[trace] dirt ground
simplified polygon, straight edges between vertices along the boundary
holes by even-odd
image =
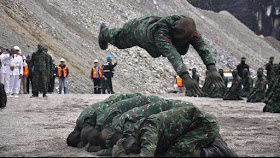
[[[89,105],[104,99],[110,95],[76,94],[61,95],[53,94],[46,99],[42,98],[29,98],[29,95],[22,95],[18,98],[9,98],[7,107],[0,110],[0,129],[1,127],[0,138],[1,142],[0,147],[0,156],[62,156],[66,157],[71,156],[94,156],[94,153],[89,153],[82,149],[78,149],[67,146],[66,141],[67,136],[74,128],[75,122],[81,111]],[[192,102],[196,105],[215,115],[219,119],[220,125],[220,132],[227,144],[240,156],[250,156],[254,157],[265,156],[280,156],[280,114],[262,113],[263,103],[251,104],[241,101],[223,101],[220,99],[198,98],[191,98],[176,94],[160,95],[166,98],[178,99]]]

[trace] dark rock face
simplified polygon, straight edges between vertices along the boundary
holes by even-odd
[[[217,12],[224,10],[229,12],[234,15],[234,16],[257,34],[262,34],[265,36],[272,36],[280,40],[280,0],[206,0],[208,1],[202,0],[187,0],[194,6],[202,9],[211,10]]]

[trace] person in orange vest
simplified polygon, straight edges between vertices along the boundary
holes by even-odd
[[[58,66],[57,71],[58,69],[57,74],[57,75],[59,79],[59,94],[62,94],[62,83],[64,87],[64,94],[67,94],[67,78],[69,73],[69,69],[68,68],[65,64],[65,59],[62,58],[60,61],[62,63]]]
[[[94,66],[91,70],[91,79],[93,80],[94,86],[94,94],[101,94],[101,88],[102,90],[101,84],[102,74],[103,76],[102,71],[102,70],[99,66],[98,60],[95,60],[94,62]]]
[[[27,78],[29,74],[27,73],[29,72],[28,69],[28,65],[26,61],[26,57],[24,55],[23,58],[23,68],[22,83],[23,89],[22,89],[24,94],[27,94],[27,86],[26,88],[27,82]]]
[[[178,93],[184,93],[184,87],[182,78],[179,76],[174,76],[175,78],[175,87],[179,88],[178,89]]]

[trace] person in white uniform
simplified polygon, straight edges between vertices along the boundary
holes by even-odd
[[[21,56],[19,55],[21,51],[19,47],[17,46],[16,45],[13,49],[13,51],[12,55],[10,59],[10,63],[9,76],[10,74],[9,83],[9,92],[8,90],[9,97],[15,96],[13,97],[18,97],[19,91],[20,79],[23,73],[23,61]]]
[[[5,48],[1,47],[0,50],[0,62],[1,60],[0,69],[0,83],[1,83],[6,87],[5,83],[6,71],[6,67],[8,67],[8,65],[10,54],[5,54],[3,53],[7,50]]]

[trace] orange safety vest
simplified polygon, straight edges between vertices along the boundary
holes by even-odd
[[[93,78],[97,78],[97,73],[96,68],[93,67]],[[98,74],[99,72],[99,78],[102,78],[102,71],[99,67]]]
[[[23,76],[28,76],[28,64],[25,64],[27,65],[23,67]]]
[[[183,87],[183,82],[181,77],[177,76],[177,81],[176,82],[178,87]]]
[[[61,68],[61,66],[58,66],[58,77],[62,77],[62,70],[64,75],[63,77],[66,78],[67,76],[67,69],[68,69],[66,65],[64,69]]]

